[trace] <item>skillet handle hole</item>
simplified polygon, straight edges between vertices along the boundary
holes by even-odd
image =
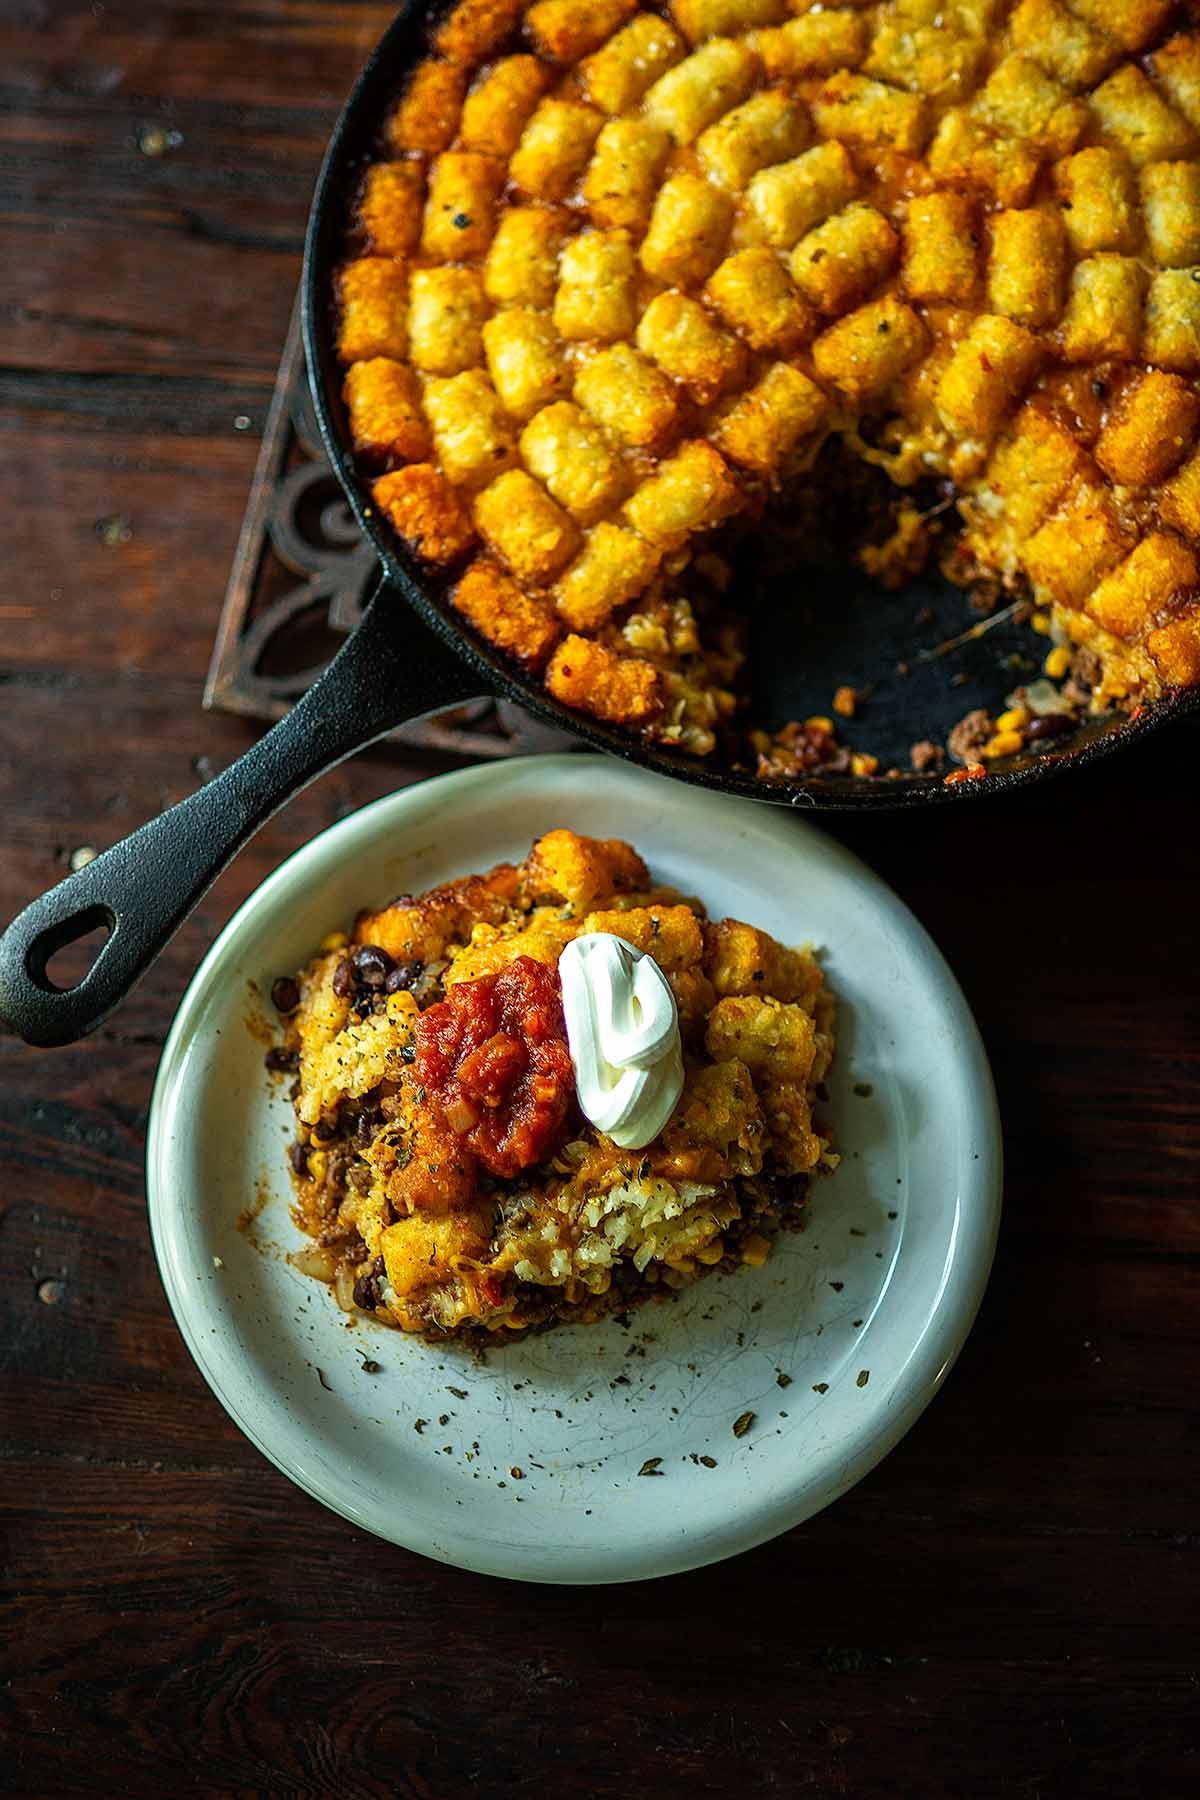
[[[30,973],[39,984],[58,992],[69,992],[80,986],[90,973],[111,937],[115,924],[114,914],[102,906],[92,906],[64,921],[47,933],[31,947],[29,962]]]

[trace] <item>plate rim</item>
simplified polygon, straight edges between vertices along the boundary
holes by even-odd
[[[877,899],[895,911],[921,948],[956,1031],[958,1057],[967,1067],[964,1084],[975,1093],[979,1136],[971,1190],[958,1196],[952,1242],[935,1304],[910,1352],[883,1414],[873,1413],[857,1431],[852,1452],[815,1488],[782,1500],[739,1530],[736,1516],[719,1543],[690,1551],[685,1539],[644,1566],[605,1573],[537,1572],[454,1551],[415,1532],[404,1535],[365,1514],[349,1495],[289,1463],[212,1363],[189,1304],[192,1291],[179,1280],[170,1245],[171,1206],[158,1179],[169,1157],[170,1096],[179,1089],[191,1042],[215,975],[232,942],[253,925],[253,914],[299,875],[297,867],[337,836],[386,830],[393,817],[439,793],[450,803],[470,791],[561,771],[584,776],[587,768],[644,789],[666,788],[689,810],[742,811],[747,801],[691,789],[607,755],[563,751],[471,766],[412,782],[356,809],[299,845],[243,900],[205,953],[182,995],[158,1063],[148,1113],[145,1168],[151,1241],[167,1300],[185,1346],[209,1389],[237,1428],[279,1472],[323,1506],[376,1537],[444,1564],[509,1579],[556,1585],[601,1585],[659,1577],[703,1567],[763,1544],[814,1517],[852,1488],[889,1454],[940,1391],[973,1327],[993,1265],[1002,1205],[1003,1138],[994,1082],[979,1028],[951,967],[919,919],[871,867],[811,822],[760,804],[756,809],[768,830],[788,830],[817,843],[842,874],[870,885]],[[519,1561],[526,1552],[510,1546],[509,1556]]]

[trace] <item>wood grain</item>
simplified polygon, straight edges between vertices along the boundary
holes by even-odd
[[[172,1323],[149,1249],[142,1168],[146,1108],[160,1046],[189,973],[233,908],[289,851],[345,811],[443,764],[376,753],[327,776],[276,819],[216,887],[129,1004],[91,1043],[45,1056],[0,1036],[0,1509],[4,1542],[0,1786],[15,1794],[523,1795],[693,1794],[1118,1796],[1193,1792],[1197,1773],[1195,1392],[1200,1311],[1200,1086],[1197,1064],[1195,733],[1179,729],[1073,784],[947,816],[834,827],[893,884],[942,944],[976,1011],[993,1060],[1006,1125],[1009,1177],[999,1260],[977,1328],[943,1394],[886,1463],[826,1514],[761,1550],[710,1572],[592,1594],[505,1584],[443,1568],[376,1542],[323,1512],[266,1464],[208,1394]],[[297,272],[308,194],[337,104],[390,9],[328,0],[19,1],[0,11],[0,437],[7,560],[0,596],[0,917],[61,876],[74,848],[109,844],[239,753],[252,728],[198,710],[203,674]]]

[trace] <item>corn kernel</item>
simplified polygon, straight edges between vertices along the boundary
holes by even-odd
[[[716,1238],[696,1252],[696,1260],[707,1266],[713,1266],[721,1260],[725,1252],[722,1238]]]
[[[833,711],[841,716],[849,718],[855,715],[858,696],[856,690],[849,686],[840,686],[835,693],[833,701]]]
[[[809,718],[805,721],[806,729],[821,731],[829,735],[834,733],[834,727],[833,720],[827,716],[817,715]]]
[[[664,1259],[667,1267],[680,1273],[689,1274],[694,1272],[694,1259],[688,1255]]]
[[[1065,645],[1060,645],[1052,649],[1046,658],[1043,666],[1045,674],[1052,679],[1060,679],[1068,673],[1071,662],[1071,650]]]
[[[1030,620],[1031,628],[1040,635],[1049,635],[1051,628],[1051,618],[1048,612],[1039,610],[1034,612]]]
[[[335,931],[327,934],[320,940],[319,947],[320,951],[327,952],[345,948],[349,942],[347,934],[341,931]]]
[[[753,1267],[762,1267],[770,1256],[771,1245],[767,1239],[757,1234],[752,1234],[743,1241],[740,1252],[743,1263]]]
[[[873,776],[878,770],[878,758],[868,753],[853,753],[851,759],[851,771],[854,776]]]
[[[322,1151],[310,1151],[307,1158],[307,1165],[310,1178],[315,1182],[321,1182],[325,1176],[328,1159],[327,1154]]]
[[[1023,742],[1022,734],[1017,731],[998,732],[981,748],[980,755],[988,761],[1015,754],[1021,749]]]
[[[1002,713],[995,721],[995,729],[997,733],[1020,731],[1029,723],[1029,713],[1027,708],[1023,706],[1017,706]]]
[[[395,1021],[405,1018],[418,1015],[420,1010],[418,1003],[410,991],[402,990],[388,996],[386,1003],[386,1011],[389,1018]]]

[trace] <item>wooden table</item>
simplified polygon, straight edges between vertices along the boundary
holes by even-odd
[[[949,955],[984,1031],[1001,1093],[1010,1172],[998,1262],[977,1328],[945,1391],[887,1462],[828,1512],[777,1542],[711,1572],[595,1593],[509,1585],[434,1565],[363,1536],[289,1486],[237,1432],[201,1381],[170,1317],[149,1247],[141,1161],[151,1080],[169,1020],[199,956],[238,903],[288,852],[344,812],[436,766],[379,752],[327,776],[269,826],[215,889],[129,1004],[92,1042],[50,1055],[0,1036],[0,1329],[4,1550],[2,1787],[13,1793],[451,1795],[808,1794],[1177,1796],[1197,1782],[1198,1186],[1196,737],[1178,728],[1107,768],[1011,804],[832,828],[893,882]],[[390,13],[386,5],[314,0],[13,0],[0,14],[4,255],[0,262],[0,404],[6,568],[0,595],[0,918],[61,876],[78,847],[105,846],[189,790],[251,741],[250,725],[199,711],[201,683],[293,293],[310,183],[341,94]]]

